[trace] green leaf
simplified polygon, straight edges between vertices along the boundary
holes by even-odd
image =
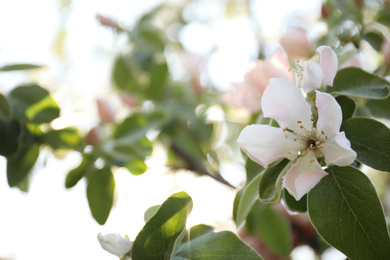
[[[164,87],[166,80],[168,76],[168,66],[165,62],[160,64],[156,64],[151,72],[150,76],[151,78],[150,83],[147,90],[147,96],[152,99],[159,99],[164,91]]]
[[[27,70],[43,68],[44,67],[43,65],[25,64],[10,64],[12,65],[8,65],[0,67],[0,72],[16,71],[23,70]]]
[[[94,164],[95,160],[93,156],[89,154],[83,154],[83,157],[81,163],[75,168],[70,171],[67,175],[65,181],[65,186],[66,188],[70,188],[76,185],[81,178],[87,175],[91,171],[95,171],[95,169]]]
[[[234,204],[233,213],[234,219],[236,226],[238,226],[242,224],[245,220],[256,200],[258,200],[259,196],[259,184],[262,177],[262,174],[258,174],[258,176],[253,179],[238,193],[237,193]]]
[[[390,10],[385,8],[378,12],[376,16],[376,20],[377,22],[387,26],[390,26]]]
[[[214,228],[210,226],[202,224],[200,224],[192,227],[186,232],[185,236],[182,241],[182,243],[187,242],[196,238],[204,235],[214,230]]]
[[[390,97],[387,97],[389,98],[378,100],[370,99],[365,101],[365,107],[368,107],[371,113],[374,117],[378,117],[388,119],[390,119],[390,112],[389,114],[390,108]]]
[[[184,192],[180,192],[174,194],[165,201],[154,215],[145,225],[137,236],[133,245],[132,254],[132,260],[143,260],[156,259],[167,260],[171,259],[175,248],[180,241],[183,234],[184,234],[187,217],[192,209],[192,199]]]
[[[34,142],[34,138],[26,129],[22,129],[21,137],[20,137],[18,146],[17,151],[7,158],[7,177],[9,186],[12,187],[16,186],[20,183],[26,178],[33,167],[39,155],[39,143]]]
[[[390,241],[382,206],[374,187],[366,175],[355,168],[349,166],[343,167],[331,166],[326,170],[329,174],[322,179],[308,194],[308,209],[311,221],[320,235],[330,244],[352,259],[367,259],[386,260],[390,255]]]
[[[187,243],[183,243],[179,248],[173,259],[176,260],[261,260],[262,258],[251,248],[242,241],[234,234],[228,231],[221,231],[223,232],[216,233],[210,232],[202,236],[196,238]],[[159,260],[163,258],[155,258]]]
[[[114,136],[115,138],[131,136],[131,140],[138,140],[145,136],[147,132],[151,129],[156,129],[164,123],[164,114],[156,112],[154,113],[139,113],[133,114],[125,119],[124,121],[117,126],[114,132]]]
[[[371,74],[362,70],[358,68],[353,67],[349,67],[338,71],[338,72],[334,80],[333,87],[328,88],[329,93],[351,96],[367,98],[376,99],[383,99],[389,96],[389,87],[390,85],[388,81],[374,74]]]
[[[92,215],[97,222],[102,225],[106,222],[112,207],[113,203],[115,185],[115,181],[110,168],[106,167],[101,169],[96,169],[95,171],[91,171],[88,176],[87,193],[87,197],[89,205]]]
[[[35,123],[43,123],[50,122],[59,116],[59,108],[57,104],[51,97],[48,91],[42,88],[35,84],[30,84],[17,87],[10,92],[8,97],[9,101],[11,114],[11,118],[19,120],[24,121]]]
[[[247,180],[246,179],[247,183],[248,183],[260,173],[264,170],[264,167],[263,167],[257,163],[253,161],[248,157],[246,161],[245,167]]]
[[[342,110],[342,117],[343,121],[344,121],[352,117],[354,114],[356,110],[356,104],[354,100],[346,96],[338,96],[336,99],[340,106]]]
[[[377,170],[390,172],[390,129],[380,122],[373,119],[365,118],[352,118],[343,122],[341,127],[341,131],[345,131],[346,137],[351,143],[351,148],[357,152],[357,159],[363,163]]]
[[[126,164],[126,168],[134,175],[140,175],[144,173],[147,169],[147,166],[143,160],[134,160]]]
[[[363,35],[363,39],[367,41],[375,50],[380,52],[381,50],[382,45],[384,40],[384,38],[382,34],[378,32],[374,32],[372,31]]]
[[[19,142],[19,136],[21,132],[21,128],[19,123],[16,121],[4,121],[0,120],[0,155],[5,156],[9,156],[16,152],[18,148]]]
[[[4,95],[0,94],[0,120],[8,120],[10,115],[10,110],[9,106],[8,101]]]
[[[259,193],[260,201],[264,203],[272,203],[277,201],[280,199],[282,188],[282,178],[290,166],[290,162],[288,159],[284,159],[275,163],[274,163],[265,170],[262,174],[259,187]]]
[[[307,211],[307,195],[304,195],[298,202],[285,188],[283,194],[284,201],[288,208],[289,209],[294,212],[299,212],[303,213]]]
[[[253,234],[254,233],[258,235],[265,243],[270,250],[275,253],[281,256],[288,257],[292,249],[291,232],[290,224],[285,217],[272,208],[272,206],[262,204],[258,201],[253,207],[249,215],[246,222],[247,229]]]
[[[120,90],[126,91],[129,92],[133,92],[137,91],[138,87],[138,84],[133,72],[131,66],[127,63],[126,58],[121,55],[119,56],[118,56],[114,62],[112,74],[112,79],[116,87]]]
[[[147,222],[153,217],[160,207],[160,205],[156,205],[154,206],[153,206],[147,209],[144,214],[144,221]]]
[[[58,130],[52,130],[46,133],[40,137],[41,142],[46,143],[55,149],[72,149],[77,150],[81,145],[82,139],[77,129],[68,127],[70,128],[66,128]]]

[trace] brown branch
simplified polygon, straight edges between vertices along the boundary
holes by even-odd
[[[211,174],[202,164],[202,163],[197,160],[192,156],[177,145],[173,143],[172,143],[170,147],[171,149],[174,153],[185,161],[187,165],[187,169],[195,172],[201,175],[209,176],[215,180],[232,188],[236,188],[233,186],[228,182],[218,173]]]

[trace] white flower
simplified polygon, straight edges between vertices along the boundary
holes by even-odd
[[[127,236],[123,238],[118,234],[107,234],[103,236],[100,232],[97,237],[99,242],[103,249],[119,257],[121,257],[126,254],[130,251],[132,247],[132,243]]]
[[[319,57],[319,61],[311,60],[313,61],[304,61],[302,65],[298,64],[302,69],[302,74],[303,78],[301,88],[306,92],[318,89],[322,86],[326,85],[333,86],[333,81],[338,69],[338,60],[337,56],[332,49],[328,46],[320,46],[317,50]]]
[[[254,161],[265,167],[279,159],[286,158],[292,160],[297,159],[284,177],[284,187],[298,200],[309,191],[327,174],[322,168],[316,158],[323,156],[327,165],[345,166],[350,164],[356,159],[356,153],[352,150],[344,132],[339,132],[342,121],[342,114],[341,109],[334,97],[328,94],[316,91],[316,106],[318,110],[318,121],[313,123],[311,108],[305,99],[300,89],[293,85],[290,81],[282,79],[271,79],[269,85],[263,95],[261,103],[264,116],[276,120],[281,128],[264,125],[250,125],[245,127],[238,138],[238,142],[245,153]]]

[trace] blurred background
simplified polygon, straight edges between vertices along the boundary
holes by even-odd
[[[159,11],[158,16],[152,23],[162,34],[161,38],[156,38],[152,30],[149,35],[151,46],[162,39],[169,43],[162,49],[157,45],[155,52],[166,58],[170,80],[179,83],[190,89],[186,95],[193,97],[197,113],[207,106],[206,116],[208,121],[214,123],[217,130],[211,146],[218,156],[218,169],[224,179],[232,186],[238,188],[246,179],[243,159],[234,142],[240,130],[240,124],[247,122],[252,113],[243,107],[226,109],[221,103],[236,86],[244,81],[253,61],[270,57],[278,47],[283,45],[282,39],[288,34],[297,35],[303,31],[310,50],[302,55],[308,57],[315,49],[314,41],[327,34],[326,11],[321,0],[252,0],[198,0],[188,1],[180,0],[160,1],[156,0],[128,1],[22,0],[8,1],[0,0],[0,66],[19,63],[29,63],[45,66],[39,70],[17,71],[0,74],[0,90],[4,95],[16,86],[28,82],[36,82],[49,91],[61,109],[61,116],[50,124],[55,130],[74,125],[83,136],[104,120],[98,100],[109,105],[116,120],[121,120],[138,108],[145,111],[167,107],[177,93],[169,94],[164,98],[139,95],[128,95],[120,83],[124,79],[113,76],[121,61],[119,57],[127,57],[132,50],[144,45],[149,48],[145,43],[129,44],[129,38],[137,40],[137,31],[133,30],[142,16],[162,4],[170,7]],[[117,258],[102,250],[96,238],[98,232],[127,234],[133,241],[144,223],[143,216],[145,210],[154,205],[161,203],[174,192],[184,190],[194,199],[194,208],[187,226],[203,223],[214,226],[218,230],[236,230],[232,217],[233,201],[237,190],[209,177],[194,174],[190,167],[168,167],[170,156],[161,145],[154,145],[152,155],[146,157],[147,171],[141,175],[131,174],[122,167],[115,168],[114,174],[116,185],[114,206],[105,225],[99,225],[91,216],[85,190],[86,182],[83,178],[79,184],[69,189],[64,186],[67,173],[81,163],[80,153],[75,151],[66,152],[43,149],[32,171],[28,193],[7,186],[6,159],[0,157],[0,259],[30,260],[35,259],[115,259]],[[370,45],[360,46],[360,58],[365,61],[362,66],[369,71],[374,69],[382,58]],[[315,259],[314,253],[306,246],[292,251],[293,259]],[[341,254],[334,251],[325,259],[343,259]],[[150,131],[147,137],[152,140],[160,133]],[[102,125],[103,133],[110,132],[110,128]],[[188,168],[184,170],[172,171],[172,168]],[[139,61],[145,61],[151,57],[141,57]],[[139,75],[138,81],[148,80]],[[382,1],[371,1],[374,6]],[[288,47],[285,43],[284,49],[288,53]],[[160,59],[156,54],[154,60]]]

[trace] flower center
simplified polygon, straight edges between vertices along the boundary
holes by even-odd
[[[311,130],[306,129],[302,124],[302,121],[297,121],[297,122],[300,126],[298,127],[302,130],[301,133],[294,133],[293,131],[294,137],[293,139],[295,143],[296,142],[300,143],[299,149],[299,155],[303,156],[309,151],[323,148],[322,144],[326,142],[328,139],[327,135],[325,135],[324,131],[320,131],[316,128],[314,127],[313,126]],[[288,135],[286,133],[285,138],[289,139]],[[285,131],[288,129],[286,128],[283,130]],[[314,122],[313,118],[312,121]]]

